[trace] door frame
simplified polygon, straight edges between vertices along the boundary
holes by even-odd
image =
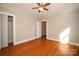
[[[16,45],[16,31],[15,28],[16,30],[15,24],[16,26],[15,21],[15,17],[17,17],[13,14],[8,13],[4,12],[0,12],[0,14],[3,14],[13,16],[13,45]]]
[[[47,36],[47,22],[48,24],[47,20],[48,19],[44,20],[36,20],[36,29],[39,28],[40,30],[36,30],[36,38],[40,38],[41,37],[41,22],[46,21],[46,38]],[[39,34],[39,32],[40,32],[40,33]],[[39,35],[39,36],[38,37],[38,35]]]

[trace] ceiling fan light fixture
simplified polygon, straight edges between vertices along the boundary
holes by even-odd
[[[38,9],[38,12],[40,12],[44,10],[47,11],[49,10],[48,7],[50,4],[51,3],[37,3],[37,7],[33,7],[32,9]]]
[[[38,9],[41,11],[43,11],[43,8],[41,7]]]
[[[42,3],[44,5],[47,3]]]

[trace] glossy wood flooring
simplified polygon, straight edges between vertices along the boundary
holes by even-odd
[[[62,44],[58,42],[45,39],[46,38],[39,38],[41,39],[36,39],[25,43],[14,46],[10,46],[1,50],[0,53],[1,56],[79,56],[79,47],[67,44],[66,46],[66,44]]]

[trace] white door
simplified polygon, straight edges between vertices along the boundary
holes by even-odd
[[[40,38],[41,36],[41,22],[40,21],[36,21],[36,38]]]
[[[1,39],[2,43],[2,47],[8,47],[8,15],[6,15],[2,14],[2,20],[1,18],[2,22],[2,41]]]

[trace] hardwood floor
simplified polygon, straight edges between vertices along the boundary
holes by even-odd
[[[6,48],[4,48],[0,51],[0,55],[3,56],[79,56],[79,47],[67,44],[66,46],[66,44],[62,44],[58,42],[49,40],[45,40],[44,38],[39,38],[41,39],[38,39],[31,41],[21,44],[14,46],[10,46]]]

